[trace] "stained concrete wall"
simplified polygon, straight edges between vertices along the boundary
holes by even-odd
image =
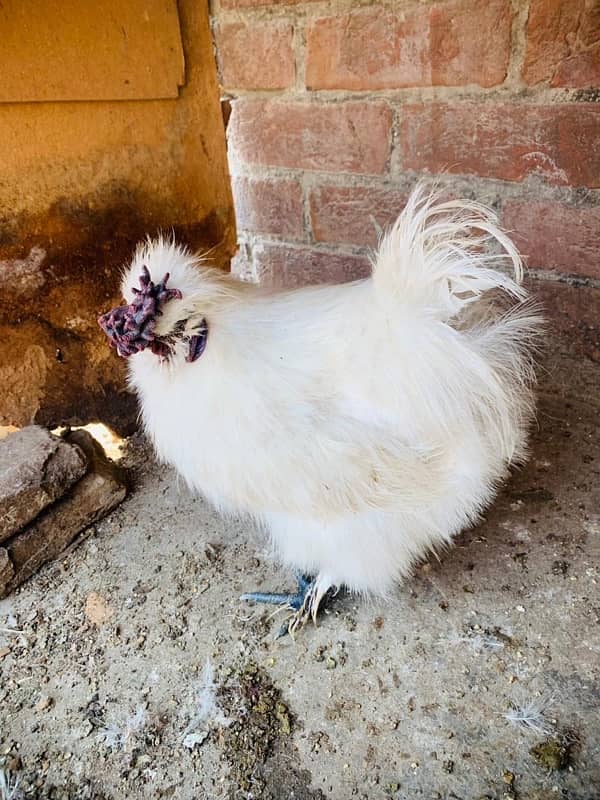
[[[172,229],[193,248],[210,249],[217,264],[226,265],[235,245],[235,232],[223,127],[206,4],[194,2],[130,2],[125,9],[114,0],[93,4],[61,3],[61,19],[50,0],[13,1],[0,8],[0,37],[7,42],[13,70],[4,69],[0,83],[0,354],[0,424],[22,425],[34,421],[50,425],[103,419],[122,431],[132,429],[136,406],[125,390],[123,365],[108,348],[95,322],[98,314],[119,300],[119,270],[140,238],[158,229]],[[98,98],[81,100],[87,90]],[[17,93],[28,102],[14,102]]]

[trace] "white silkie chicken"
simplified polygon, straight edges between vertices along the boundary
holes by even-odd
[[[489,504],[510,466],[523,460],[533,408],[532,349],[541,318],[521,287],[522,266],[517,252],[488,209],[470,201],[446,201],[418,187],[393,228],[383,237],[369,278],[346,284],[277,291],[237,281],[227,274],[203,266],[202,261],[174,243],[161,238],[140,245],[121,285],[128,304],[103,315],[99,322],[121,355],[130,357],[130,382],[140,398],[143,422],[161,460],[173,464],[189,485],[223,511],[251,515],[270,535],[277,557],[301,576],[297,595],[245,595],[246,599],[289,603],[296,611],[290,631],[314,615],[329,588],[344,586],[355,592],[385,595],[426,552],[444,547]],[[514,279],[496,268],[506,263],[513,268]],[[503,252],[490,253],[490,243]]]

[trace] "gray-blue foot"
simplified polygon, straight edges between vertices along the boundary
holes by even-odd
[[[268,604],[288,606],[297,612],[303,605],[307,596],[314,584],[314,579],[308,576],[297,574],[296,579],[299,590],[295,593],[274,593],[252,592],[241,595],[240,600],[247,601],[251,601]]]
[[[294,615],[282,625],[276,636],[278,638],[293,633],[305,624],[308,619],[312,617],[316,621],[317,614],[326,593],[319,584],[317,580],[305,575],[300,574],[295,577],[298,585],[298,591],[294,593],[274,593],[252,592],[241,595],[240,600],[251,601],[282,606],[294,611]]]

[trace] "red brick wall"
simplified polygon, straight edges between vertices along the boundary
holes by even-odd
[[[231,99],[228,142],[240,243],[235,270],[279,285],[351,278],[367,271],[368,248],[376,243],[378,229],[396,218],[408,191],[420,175],[439,175],[453,190],[495,205],[505,226],[511,229],[532,271],[545,280],[574,275],[591,290],[600,277],[600,8],[599,0],[355,0],[278,0],[213,0],[213,26],[223,94]]]

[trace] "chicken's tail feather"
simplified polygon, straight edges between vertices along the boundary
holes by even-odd
[[[382,296],[402,305],[427,311],[432,317],[448,322],[490,289],[501,289],[519,300],[527,295],[521,286],[522,262],[515,247],[507,235],[500,229],[494,212],[479,203],[468,200],[443,200],[437,190],[428,190],[420,183],[412,193],[402,213],[392,228],[383,236],[374,262],[373,279]],[[501,269],[507,266],[511,267],[512,277]]]

